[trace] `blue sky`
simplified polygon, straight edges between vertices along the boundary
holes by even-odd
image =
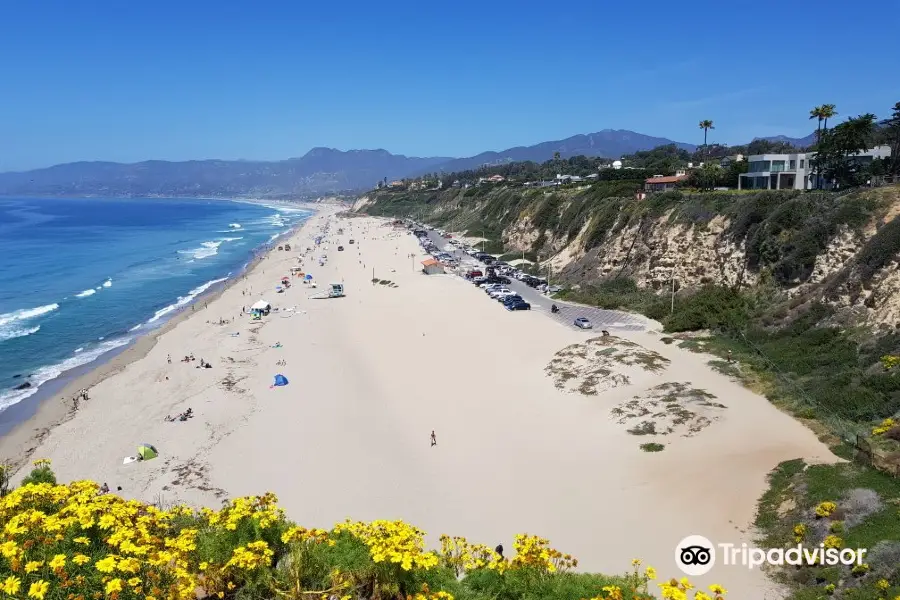
[[[0,6],[0,171],[28,169],[77,160],[281,159],[305,154],[311,147],[380,148],[408,155],[465,156],[610,128],[627,129],[686,142],[702,142],[699,119],[715,120],[709,141],[735,144],[768,134],[805,135],[815,127],[806,116],[814,104],[834,103],[842,117],[871,111],[882,117],[900,97],[900,77],[894,76],[895,43],[882,26],[897,20],[898,0],[869,0],[864,11],[855,11],[845,1],[793,2],[611,2],[604,0],[557,2],[491,0],[446,2],[270,0],[266,2],[204,1],[13,0]],[[826,42],[831,30],[838,42]]]

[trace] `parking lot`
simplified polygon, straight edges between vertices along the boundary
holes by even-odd
[[[511,278],[510,283],[504,285],[531,305],[531,310],[540,311],[555,320],[574,329],[574,320],[579,317],[587,318],[595,330],[643,331],[652,327],[653,322],[640,316],[618,311],[577,305],[549,298],[537,290],[520,281]],[[485,265],[452,245],[436,231],[428,231],[428,237],[437,248],[443,250],[459,261],[460,265],[470,265],[484,270]],[[551,310],[553,303],[559,308],[559,312],[554,314]]]

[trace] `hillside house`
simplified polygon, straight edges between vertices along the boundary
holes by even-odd
[[[644,189],[645,193],[656,193],[674,190],[678,184],[687,180],[688,176],[683,171],[678,171],[680,173],[673,176],[654,176],[645,180]]]

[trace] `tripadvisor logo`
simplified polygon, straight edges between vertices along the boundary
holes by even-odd
[[[742,544],[725,543],[713,544],[709,539],[699,535],[692,535],[685,538],[675,547],[675,563],[686,575],[694,577],[701,576],[707,573],[718,563],[727,566],[740,565],[752,570],[765,564],[777,566],[789,565],[793,566],[808,565],[812,566],[861,565],[864,559],[867,549],[828,548],[823,544],[816,546],[805,546],[801,544],[787,548],[762,549]]]

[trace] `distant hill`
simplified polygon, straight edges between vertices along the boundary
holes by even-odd
[[[437,157],[420,158],[393,154],[383,149],[342,151],[329,148],[314,148],[302,157],[278,161],[242,161],[208,160],[179,162],[151,161],[129,164],[106,162],[78,162],[18,173],[0,173],[0,195],[146,197],[153,196],[264,197],[285,197],[306,196],[332,192],[368,189],[385,177],[390,180],[439,171],[450,172],[518,161],[533,161],[539,163],[552,159],[556,151],[564,158],[581,155],[614,159],[636,152],[670,144],[689,151],[695,150],[696,146],[625,130],[608,129],[594,133],[577,135],[565,139],[483,153],[467,158]]]
[[[555,152],[559,152],[562,159],[580,155],[616,159],[624,155],[643,150],[649,150],[662,145],[675,144],[680,148],[693,152],[697,146],[675,142],[669,139],[650,136],[627,130],[617,130],[607,129],[599,132],[577,135],[561,140],[543,142],[535,145],[510,148],[505,150],[484,152],[473,157],[456,159],[440,165],[437,170],[452,172],[474,169],[484,165],[495,165],[507,162],[532,161],[540,163],[553,158]]]
[[[106,162],[75,162],[21,173],[0,173],[0,195],[83,196],[188,196],[234,197],[239,196],[275,197],[296,196],[369,188],[384,177],[391,179],[403,177],[414,171],[425,170],[452,159],[447,157],[419,158],[392,154],[384,150],[352,150],[344,152],[327,148],[314,148],[302,157],[273,162],[211,160],[179,162],[151,161],[129,164]]]
[[[798,148],[806,148],[812,145],[816,142],[816,133],[814,132],[807,136],[802,138],[794,138],[782,135],[774,136],[770,137],[754,138],[754,140],[764,140],[777,143],[781,142],[789,144]]]

